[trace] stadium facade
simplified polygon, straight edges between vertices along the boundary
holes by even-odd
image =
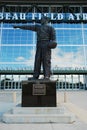
[[[14,29],[12,25],[22,25],[27,24],[25,25],[39,24],[41,19],[42,15],[48,16],[50,19],[50,25],[54,27],[56,31],[56,38],[58,45],[56,49],[52,51],[52,70],[64,69],[73,70],[71,69],[87,70],[87,16],[87,1],[85,0],[78,0],[74,1],[66,0],[34,0],[1,0],[0,3],[0,70],[29,70],[33,69],[35,52],[36,42],[36,37],[35,32],[28,31],[28,30],[23,31],[25,30]],[[80,73],[76,75],[72,74],[60,75],[58,74],[54,76],[58,79],[58,82],[57,86],[58,88],[75,89],[83,89],[87,88],[87,78],[86,74],[80,74]],[[1,73],[0,76],[0,88],[9,89],[16,89],[21,88],[21,80],[28,77],[28,75],[20,75],[20,73],[16,75],[10,74],[12,75],[8,75]]]

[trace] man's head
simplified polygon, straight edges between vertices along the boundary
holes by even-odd
[[[44,16],[41,18],[41,23],[42,25],[47,24],[49,23],[50,19],[48,17]]]

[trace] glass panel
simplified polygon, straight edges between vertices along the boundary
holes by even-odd
[[[68,28],[66,29],[73,28],[81,28],[81,24],[77,24],[73,23],[75,24],[71,23],[73,24],[67,23],[69,24],[65,23],[58,23],[60,24],[56,23],[51,25],[56,28]]]
[[[87,30],[84,30],[84,41],[87,46]]]
[[[2,63],[2,62],[7,64],[11,64],[12,63],[13,65],[12,61],[13,62],[15,63],[13,64],[23,64],[21,63],[26,64],[26,66],[29,66],[31,63],[33,66],[33,63],[35,52],[34,52],[32,47],[26,46],[2,46],[1,48],[0,59],[0,63]],[[30,63],[30,64],[27,63],[31,62]]]
[[[83,27],[87,29],[87,23],[82,25],[85,26]]]
[[[86,65],[87,67],[87,46],[83,49],[85,49],[85,55]]]
[[[33,32],[28,30],[15,29],[11,28],[6,28],[8,29],[3,29],[2,32],[2,44],[33,44]]]
[[[73,46],[59,46],[54,50],[52,52],[52,67],[83,67],[85,64],[85,60],[84,56],[85,54],[84,50],[84,46],[75,46],[77,47]]]
[[[56,30],[56,34],[58,43],[61,44],[65,44],[63,45],[68,44],[70,44],[68,45],[72,44],[76,45],[83,44],[82,34],[82,30],[76,30],[75,28],[75,31],[72,27],[72,29],[65,29],[63,30],[59,29],[61,30]]]

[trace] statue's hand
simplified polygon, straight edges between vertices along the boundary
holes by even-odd
[[[15,25],[12,27],[15,28],[15,29],[20,27],[17,26]]]

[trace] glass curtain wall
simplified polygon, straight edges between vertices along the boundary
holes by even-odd
[[[26,30],[16,29],[13,28],[13,25],[19,25],[24,24],[28,25],[32,24],[36,24],[36,23],[32,21],[30,24],[27,20],[26,24],[21,22],[17,24],[15,20],[13,23],[7,22],[3,22],[3,20],[0,24],[0,68],[14,68],[12,69],[19,68],[33,68],[34,62],[35,51],[36,43],[36,36],[35,32],[30,31]],[[87,24],[82,22],[80,23],[56,23],[58,22],[52,23],[50,21],[50,25],[53,26],[56,30],[56,38],[58,45],[56,49],[52,50],[52,68],[59,67],[87,67]],[[0,11],[5,12],[28,12],[33,13],[41,11],[44,13],[54,13],[58,12],[60,13],[64,13],[65,10],[60,7],[51,5],[49,6],[40,5],[39,8],[40,9],[33,7],[35,8],[31,8],[28,6],[23,7],[21,6],[20,8],[15,6],[9,6],[6,8],[3,7]],[[87,7],[78,7],[80,6],[74,7],[75,6],[71,7],[72,10],[77,13],[82,12],[86,13],[87,10],[86,9]]]

